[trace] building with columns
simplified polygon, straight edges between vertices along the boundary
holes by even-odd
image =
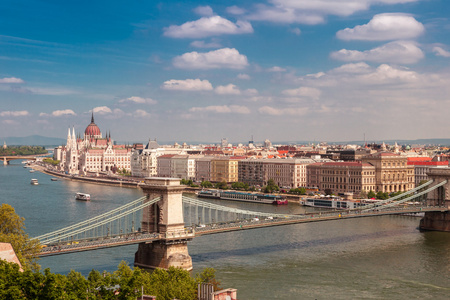
[[[414,188],[414,165],[408,165],[408,160],[406,156],[403,156],[396,153],[382,151],[363,157],[361,162],[372,164],[375,168],[375,192],[385,192],[389,193],[401,191],[406,191]]]

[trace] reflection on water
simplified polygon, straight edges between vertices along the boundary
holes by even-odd
[[[450,233],[418,231],[419,218],[399,216],[375,217],[291,225],[240,231],[199,237],[189,243],[189,251],[192,257],[195,273],[206,267],[214,267],[223,287],[238,288],[238,299],[443,299],[447,299],[450,291]],[[0,168],[0,200],[15,207],[17,212],[26,219],[27,231],[33,236],[54,230],[110,210],[142,196],[141,190],[103,186],[67,181],[51,181],[50,176],[36,172],[31,174],[18,163]],[[68,273],[72,268],[86,275],[92,269],[114,271],[122,259],[132,264],[137,246],[129,246],[44,258],[39,261],[44,269],[48,267],[54,272]],[[209,200],[215,203],[243,209],[290,214],[304,213],[304,208],[292,203],[287,206],[275,206],[249,203]],[[75,192],[86,192],[91,194],[92,202],[75,201]],[[37,178],[40,184],[36,187],[30,184],[31,178]]]

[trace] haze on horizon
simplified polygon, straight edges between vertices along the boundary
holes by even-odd
[[[299,0],[221,1],[174,1],[170,3],[147,1],[79,1],[75,3],[48,1],[16,0],[0,2],[0,131],[2,136],[19,136],[38,135],[65,138],[68,128],[74,126],[77,133],[84,132],[93,111],[96,123],[104,134],[109,131],[114,139],[120,141],[144,141],[148,139],[187,141],[219,141],[224,136],[230,141],[248,141],[253,134],[255,140],[288,141],[343,141],[362,140],[365,132],[367,140],[383,140],[433,138],[448,138],[447,113],[450,109],[450,22],[448,16],[450,2],[445,0],[325,0],[319,1]]]

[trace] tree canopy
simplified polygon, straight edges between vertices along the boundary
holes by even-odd
[[[215,269],[207,268],[193,278],[188,271],[172,267],[167,270],[157,269],[150,273],[137,268],[132,269],[124,262],[120,263],[117,270],[111,273],[92,270],[86,278],[79,273],[72,270],[68,275],[54,274],[48,268],[42,273],[37,271],[27,270],[20,272],[17,264],[0,260],[0,299],[103,299],[136,299],[143,294],[156,296],[158,300],[170,300],[174,299],[185,300],[192,300],[197,299],[197,284],[202,283],[211,283],[217,291],[220,284],[215,278]]]
[[[40,251],[41,245],[40,247],[39,241],[30,239],[26,233],[25,234],[24,218],[18,216],[13,207],[8,204],[2,204],[0,207],[0,242],[5,242],[11,244],[20,262],[25,269],[30,268],[34,270],[40,269],[37,263],[37,255]]]

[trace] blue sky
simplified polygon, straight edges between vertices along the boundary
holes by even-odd
[[[253,134],[255,140],[287,141],[304,140],[329,141],[362,140],[365,133],[367,140],[431,138],[449,138],[447,115],[450,110],[450,0],[313,0],[209,1],[57,1],[5,0],[0,2],[0,136],[25,136],[35,134],[56,137],[66,137],[68,128],[74,126],[76,131],[82,133],[90,121],[91,111],[104,135],[108,131],[116,141],[138,142],[153,138],[163,141],[206,141],[217,142],[224,137],[233,142],[247,142]]]

